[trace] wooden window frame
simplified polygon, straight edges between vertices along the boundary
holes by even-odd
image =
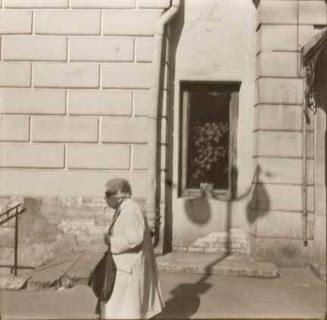
[[[230,101],[229,124],[229,135],[228,180],[228,189],[214,189],[212,193],[214,197],[227,200],[232,199],[235,194],[237,180],[236,182],[234,174],[236,166],[236,153],[237,131],[239,100],[239,95],[240,83],[236,82],[217,82],[183,81],[180,84],[180,133],[179,176],[179,197],[200,197],[202,194],[201,189],[190,188],[186,188],[187,155],[187,145],[190,102],[189,96],[191,92],[212,92],[214,91],[230,93],[231,97]]]

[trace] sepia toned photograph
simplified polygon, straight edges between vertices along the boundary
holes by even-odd
[[[0,0],[0,320],[210,319],[227,320],[327,320],[326,238],[327,180],[326,135],[327,113],[327,0]]]

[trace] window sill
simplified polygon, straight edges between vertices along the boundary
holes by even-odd
[[[206,197],[211,198],[217,200],[225,201],[229,201],[232,200],[231,194],[230,190],[214,190],[211,192],[206,192],[199,189],[186,189],[184,190],[183,190],[180,196],[180,198],[201,198]]]

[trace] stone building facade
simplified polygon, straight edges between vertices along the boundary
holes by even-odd
[[[121,175],[131,181],[134,196],[144,209],[156,233],[155,244],[159,253],[175,250],[208,252],[227,251],[249,254],[259,259],[267,259],[282,265],[307,265],[312,262],[319,267],[325,265],[326,203],[324,138],[326,101],[321,103],[317,113],[307,112],[309,122],[304,121],[306,81],[301,49],[327,26],[326,2],[322,0],[224,0],[206,0],[2,0],[0,12],[1,55],[0,70],[0,189],[2,208],[14,201],[22,201],[27,210],[19,219],[19,261],[21,265],[35,266],[65,250],[79,250],[99,246],[110,217],[103,198],[105,180]],[[0,264],[10,264],[12,260],[13,223],[0,226]],[[202,151],[192,141],[206,124],[218,132],[221,138],[210,144]],[[208,154],[215,147],[212,160],[214,168],[221,161],[219,172],[196,168],[201,152]],[[196,108],[198,101],[202,102],[207,114]],[[221,108],[211,109],[216,102]]]
[[[305,74],[301,52],[303,47],[320,31],[326,27],[326,3],[322,1],[260,1],[257,12],[257,101],[255,106],[256,122],[255,142],[256,140],[255,162],[267,172],[259,175],[258,198],[255,211],[259,216],[262,211],[267,211],[265,217],[257,221],[253,235],[253,249],[256,255],[267,257],[272,256],[286,264],[318,262],[325,266],[326,260],[325,253],[314,255],[318,234],[326,237],[325,227],[319,228],[326,225],[325,174],[325,157],[317,154],[325,152],[319,143],[324,143],[324,129],[321,125],[321,111],[318,115],[311,112],[303,112],[307,107]],[[262,193],[266,193],[269,201],[265,203]],[[320,104],[319,108],[323,109],[326,107]]]

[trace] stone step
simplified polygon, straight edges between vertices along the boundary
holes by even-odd
[[[228,255],[224,254],[181,252],[172,252],[165,255],[156,257],[159,271],[176,272],[184,272],[206,274],[256,277],[273,278],[278,277],[279,273],[277,268],[274,264],[267,262],[259,262],[254,260],[246,255],[234,254]],[[28,289],[39,289],[53,287],[57,288],[61,286],[68,287],[76,283],[86,283],[88,276],[102,256],[102,252],[87,251],[64,254],[59,256],[38,268],[34,272],[28,282]]]
[[[69,252],[67,253],[61,254],[57,256],[53,259],[45,263],[36,269],[31,277],[28,282],[28,289],[37,289],[53,287],[60,287],[61,285],[60,281],[63,276],[72,266],[80,256],[85,253],[77,252]]]
[[[25,274],[15,276],[12,274],[4,275],[0,275],[0,289],[3,290],[19,290],[25,287],[29,278],[30,278],[32,274],[30,273],[23,273]]]
[[[247,255],[241,254],[212,253],[181,252],[172,252],[165,255],[157,257],[158,268],[160,271],[175,272],[182,272],[197,273],[211,275],[220,275],[243,276],[253,277],[274,278],[279,276],[278,268],[272,262],[256,261]]]
[[[51,288],[70,287],[76,284],[85,284],[89,274],[94,268],[97,262],[101,259],[103,252],[101,251],[83,251],[79,252],[75,252],[65,253],[57,256],[53,259],[45,263],[38,268],[37,267],[28,282],[28,289],[40,289]]]
[[[101,258],[103,256],[103,252],[89,251],[83,254],[67,271],[66,274],[74,283],[86,283],[86,281],[90,273],[94,268],[96,264]]]

